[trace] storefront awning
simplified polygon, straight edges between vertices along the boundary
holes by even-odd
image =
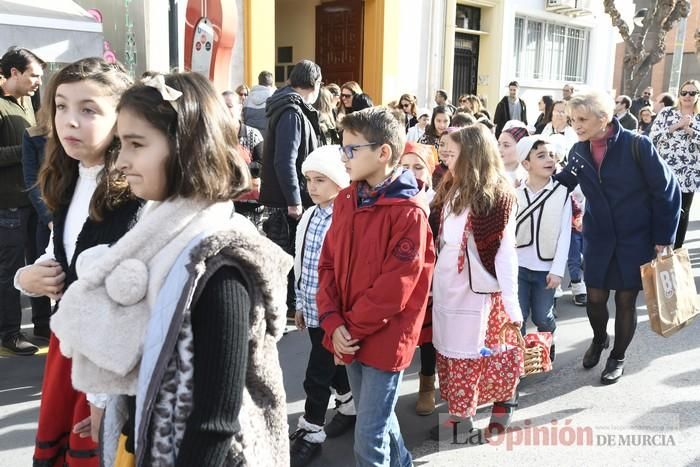
[[[81,7],[71,0],[0,0],[0,55],[12,45],[30,49],[47,62],[65,63],[92,56],[103,56],[103,40],[102,25]]]

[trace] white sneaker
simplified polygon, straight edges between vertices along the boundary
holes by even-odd
[[[572,282],[571,285],[572,295],[576,296],[577,295],[587,294],[586,293],[586,287],[584,281],[581,281],[576,283]]]
[[[562,297],[564,293],[560,285],[556,288],[554,296],[555,299]]]

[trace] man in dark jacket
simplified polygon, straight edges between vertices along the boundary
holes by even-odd
[[[29,50],[18,48],[11,48],[0,59],[0,71],[5,79],[1,86],[0,107],[0,337],[2,347],[18,355],[32,355],[38,351],[38,347],[28,341],[20,331],[21,317],[20,293],[14,288],[14,276],[17,270],[25,265],[25,248],[33,247],[35,233],[29,233],[29,227],[32,216],[36,216],[25,190],[22,166],[21,144],[25,129],[36,124],[31,98],[40,86],[45,63]],[[44,316],[44,323],[35,322],[35,335],[49,338],[48,316]]]
[[[510,120],[520,120],[527,126],[527,112],[525,102],[518,97],[519,85],[517,81],[513,81],[508,84],[509,90],[509,95],[502,98],[497,105],[494,115],[494,123],[496,126],[496,137],[498,138],[506,122]]]
[[[638,121],[629,111],[632,101],[627,95],[619,95],[615,101],[615,112],[621,126],[626,129],[632,131],[636,131],[638,127]]]
[[[280,89],[267,99],[266,110],[268,121],[267,135],[264,146],[260,197],[258,202],[270,208],[270,216],[265,224],[264,229],[269,238],[293,255],[296,227],[304,207],[311,207],[313,203],[307,192],[305,180],[301,170],[302,164],[308,155],[317,148],[320,132],[318,113],[311,105],[318,97],[321,81],[321,71],[318,65],[307,59],[296,64],[289,77],[290,85]],[[293,272],[291,272],[288,290],[288,307],[291,314],[295,313]]]
[[[652,107],[652,103],[653,87],[646,87],[643,91],[641,96],[633,100],[630,108],[630,112],[635,118],[639,119],[639,112],[641,108],[648,106]]]

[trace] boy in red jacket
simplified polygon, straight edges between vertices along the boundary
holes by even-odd
[[[345,362],[357,412],[354,449],[357,465],[387,465],[390,458],[392,465],[411,466],[412,459],[403,442],[394,409],[403,372],[411,362],[423,321],[435,259],[432,234],[429,227],[425,202],[419,194],[420,188],[412,173],[397,166],[405,141],[405,130],[387,109],[375,107],[347,115],[342,121],[343,135],[342,159],[352,182],[351,186],[341,191],[335,201],[332,223],[325,240],[319,263],[319,290],[317,296],[320,326],[325,330],[324,346],[336,355],[337,362]]]

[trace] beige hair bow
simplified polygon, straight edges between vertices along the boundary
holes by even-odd
[[[176,112],[179,110],[177,100],[183,93],[167,85],[166,85],[163,74],[158,74],[144,79],[143,78],[142,83],[157,90],[161,95],[163,100],[168,102]]]

